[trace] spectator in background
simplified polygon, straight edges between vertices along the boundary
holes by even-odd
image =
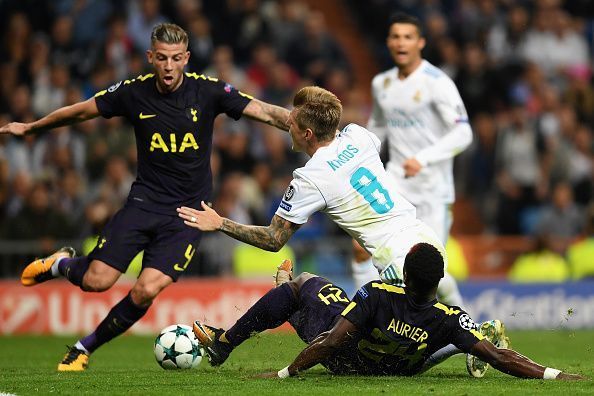
[[[517,63],[521,61],[521,49],[524,42],[529,24],[529,14],[524,6],[515,4],[511,6],[507,12],[505,20],[497,22],[490,29],[487,36],[487,44],[486,48],[491,61],[504,65]]]
[[[191,53],[189,69],[201,73],[209,65],[214,49],[214,40],[211,34],[211,30],[210,23],[204,15],[197,13],[188,21],[189,47]]]
[[[534,242],[534,247],[532,251],[521,255],[515,260],[508,274],[509,280],[516,283],[560,283],[569,279],[569,268],[564,258],[559,254],[555,252],[551,246],[551,237],[545,234],[537,236]]]
[[[588,207],[585,232],[583,234],[583,238],[569,246],[567,256],[573,280],[578,280],[587,278],[594,279],[594,204],[592,204]]]
[[[215,48],[213,52],[210,65],[204,70],[204,74],[221,79],[222,80],[227,81],[237,87],[243,89],[246,79],[245,71],[235,65],[232,48],[226,45],[222,45]]]
[[[525,231],[522,227],[522,216],[527,214],[526,209],[538,206],[545,195],[547,176],[542,174],[541,159],[537,147],[537,136],[533,121],[528,116],[524,107],[516,105],[509,113],[509,119],[498,134],[496,153],[497,184],[499,193],[499,200],[497,214],[497,229],[500,234],[520,234]]]
[[[304,36],[296,39],[290,46],[291,50],[287,57],[288,63],[302,76],[309,79],[318,85],[322,84],[325,74],[333,68],[343,68],[349,70],[350,66],[348,61],[343,51],[338,43],[331,35],[327,29],[324,15],[318,11],[312,11],[305,21],[304,32]]]
[[[146,38],[150,37],[153,27],[158,24],[167,22],[167,18],[161,14],[161,5],[160,0],[135,0],[129,2],[127,26],[128,33],[136,51],[144,52],[146,48]]]
[[[463,61],[454,81],[459,90],[462,99],[467,109],[470,118],[479,112],[489,112],[494,109],[493,102],[493,92],[495,89],[494,76],[488,63],[486,55],[480,45],[474,42],[468,42],[463,49]]]
[[[7,226],[8,232],[5,232],[6,238],[13,240],[35,240],[40,243],[42,250],[46,253],[53,250],[53,238],[62,239],[75,236],[71,226],[70,219],[55,209],[53,205],[54,202],[50,192],[45,182],[38,181],[34,183],[29,191],[25,205],[19,213],[7,221]]]
[[[464,163],[464,167],[468,176],[466,178],[466,193],[472,197],[475,205],[477,207],[482,219],[489,225],[493,223],[496,217],[496,199],[497,193],[495,180],[496,178],[496,164],[498,131],[495,119],[489,113],[479,113],[472,120],[473,130],[475,133],[475,138],[467,151],[461,155]]]
[[[130,57],[134,49],[132,41],[126,30],[126,20],[120,15],[115,15],[110,19],[107,37],[103,46],[103,54],[107,63],[112,67],[115,80],[125,80],[129,75],[128,65]]]
[[[585,207],[591,202],[594,197],[594,169],[593,142],[593,134],[591,128],[581,123],[575,132],[574,139],[574,145],[575,149],[569,159],[569,179],[573,187],[576,203]]]
[[[583,232],[584,226],[584,212],[574,203],[572,188],[567,182],[559,182],[552,190],[552,196],[551,203],[542,208],[536,225],[535,230],[538,235],[547,235],[551,237],[564,239],[575,238]]]

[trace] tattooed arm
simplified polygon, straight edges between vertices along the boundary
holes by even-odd
[[[177,209],[179,217],[183,218],[185,224],[191,227],[196,228],[202,231],[221,231],[235,239],[269,251],[279,251],[286,243],[293,234],[299,229],[301,225],[290,222],[276,215],[273,218],[270,225],[266,227],[262,226],[255,226],[239,224],[221,216],[206,204],[202,202],[202,211],[186,207],[182,207]]]
[[[288,131],[288,127],[287,123],[290,111],[282,107],[270,104],[253,98],[243,110],[243,114],[248,117],[257,121],[260,121],[276,127],[283,130]]]

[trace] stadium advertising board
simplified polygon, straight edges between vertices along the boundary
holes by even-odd
[[[586,282],[555,285],[512,285],[504,282],[496,283],[482,283],[462,283],[461,289],[468,311],[479,321],[494,318],[501,318],[509,329],[524,329],[594,328],[594,284]],[[92,331],[108,312],[128,291],[132,284],[121,282],[105,293],[84,293],[65,282],[56,281],[31,288],[22,287],[17,281],[0,281],[0,334],[34,333],[53,334],[80,334]],[[208,280],[182,280],[162,293],[143,319],[130,330],[134,334],[154,334],[167,325],[175,323],[191,323],[195,318],[225,327],[229,326],[272,286],[269,280],[248,281],[212,279]]]

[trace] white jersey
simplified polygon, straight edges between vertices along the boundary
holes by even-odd
[[[375,76],[372,82],[373,110],[368,125],[369,130],[377,134],[381,140],[388,139],[390,157],[387,166],[388,173],[394,177],[400,193],[415,205],[430,200],[451,204],[454,200],[453,157],[467,147],[472,142],[472,133],[465,108],[455,84],[445,73],[428,62],[424,59],[419,67],[404,80],[398,79],[398,68],[391,69]],[[403,162],[409,158],[415,158],[424,166],[418,174],[410,178],[404,178]]]
[[[373,262],[381,274],[392,264],[398,267],[381,278],[389,281],[402,278],[402,269],[404,257],[415,243],[425,241],[443,249],[437,237],[432,231],[416,218],[414,206],[398,193],[392,179],[388,176],[380,159],[379,154],[381,143],[377,137],[361,126],[350,124],[342,130],[328,146],[319,148],[305,165],[293,171],[293,178],[275,214],[295,224],[304,224],[312,214],[318,211],[324,212],[340,227],[361,244],[372,256]]]

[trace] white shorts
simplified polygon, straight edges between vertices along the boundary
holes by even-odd
[[[404,286],[404,281],[403,270],[405,258],[412,247],[417,244],[423,242],[433,245],[442,255],[444,259],[444,273],[447,268],[447,258],[444,246],[435,232],[427,225],[422,222],[420,222],[415,225],[404,229],[393,235],[384,249],[377,249],[385,252],[390,250],[390,263],[381,262],[379,257],[372,257],[373,264],[378,270],[381,280],[386,283],[398,286]]]
[[[451,208],[451,204],[440,202],[423,202],[421,203],[413,203],[416,209],[417,218],[422,221],[434,230],[442,244],[446,244],[452,224],[453,217]]]

